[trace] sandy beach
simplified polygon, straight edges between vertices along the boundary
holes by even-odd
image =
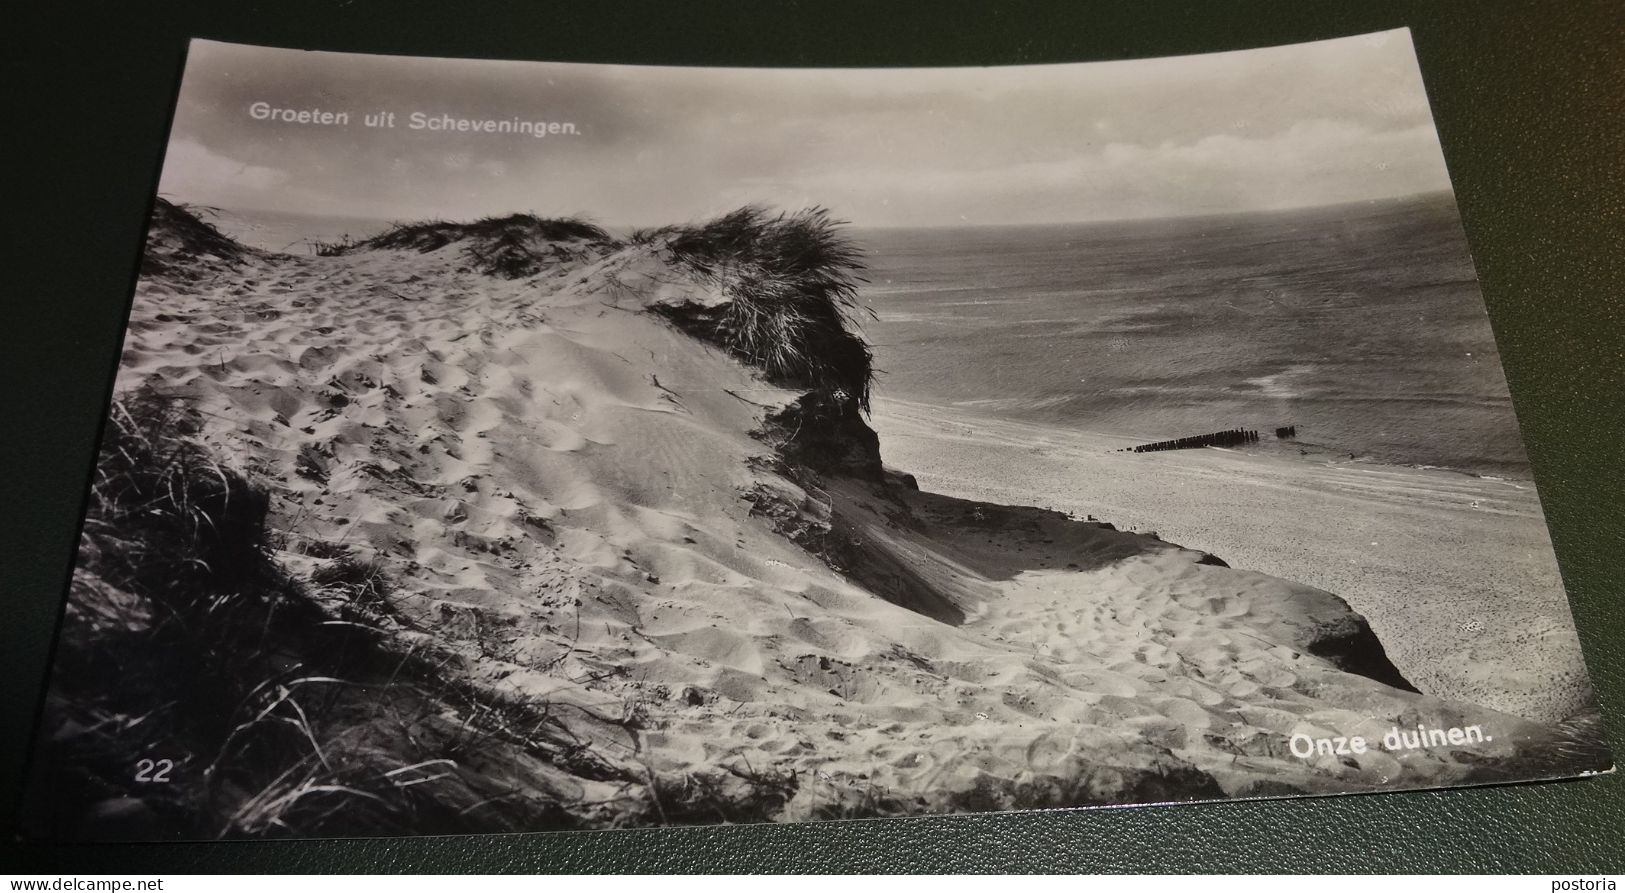
[[[783,820],[1395,789],[1545,775],[1593,767],[1594,749],[1565,757],[1553,725],[1585,702],[1574,646],[1528,486],[1451,474],[1216,450],[1132,455],[1119,438],[998,422],[880,398],[870,430],[854,401],[776,382],[683,327],[727,296],[679,261],[669,237],[629,243],[522,217],[468,226],[441,224],[325,256],[290,256],[243,248],[172,207],[160,206],[125,345],[111,429],[135,436],[104,464],[169,434],[128,427],[154,398],[185,413],[208,481],[238,479],[265,495],[262,555],[273,583],[218,582],[206,561],[198,586],[269,587],[307,618],[267,648],[256,624],[244,631],[264,656],[226,706],[117,708],[173,712],[172,727],[211,729],[209,712],[270,699],[244,729],[278,717],[304,730],[288,747],[291,769],[259,768],[267,788],[237,806],[220,833],[247,834],[343,814],[285,815],[309,791],[360,790],[389,805],[404,773],[438,767],[411,796],[457,807],[444,819],[390,817],[388,828],[525,829],[705,821]],[[152,653],[152,601],[174,597],[121,554],[134,534],[91,525],[69,606],[66,654]],[[70,743],[121,716],[59,689],[46,728]],[[1494,564],[1453,559],[1452,544],[1492,536]],[[1377,747],[1392,732],[1455,734],[1421,747]],[[299,708],[294,688],[314,682],[343,692]],[[1492,623],[1471,624],[1487,589],[1502,599]],[[196,765],[222,744],[196,731]],[[328,647],[334,629],[365,631]]]
[[[873,417],[887,463],[915,474],[924,489],[993,502],[1040,505],[1099,518],[1221,556],[1230,563],[1338,593],[1368,619],[1398,668],[1423,691],[1446,699],[1469,701],[1542,722],[1556,722],[1589,705],[1591,692],[1535,489],[1530,482],[1485,478],[1449,471],[1285,455],[1279,450],[1189,450],[1142,454],[1116,451],[1138,441],[1109,434],[1008,421],[946,407],[880,399]]]

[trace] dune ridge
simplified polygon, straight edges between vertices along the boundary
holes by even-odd
[[[509,741],[506,758],[534,765],[529,776],[469,756],[418,793],[475,776],[533,807],[490,826],[566,827],[689,821],[780,820],[1405,788],[1514,777],[1554,740],[1550,729],[1488,708],[1419,695],[1392,664],[1366,622],[1338,597],[1091,519],[919,491],[903,471],[887,471],[857,395],[761,368],[693,328],[696,309],[726,310],[730,281],[684,259],[678,229],[624,241],[582,232],[544,234],[537,218],[509,218],[489,232],[445,223],[312,256],[274,255],[204,238],[185,210],[160,202],[132,315],[116,388],[120,400],[146,390],[184,403],[198,416],[197,444],[268,493],[275,562],[327,616],[366,624],[399,650],[432,654],[481,698],[542,716],[598,759],[597,778],[551,752]],[[1290,736],[1381,738],[1392,726],[1489,729],[1487,742],[1467,747],[1300,758],[1289,751]],[[355,588],[322,583],[361,561],[388,584],[366,605]],[[70,601],[87,602],[97,580],[83,562]],[[1590,751],[1549,772],[1601,767]],[[683,790],[730,790],[710,800]]]

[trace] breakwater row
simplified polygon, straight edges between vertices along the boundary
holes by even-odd
[[[1232,447],[1254,443],[1259,440],[1259,433],[1252,429],[1237,428],[1228,430],[1133,446],[1125,450],[1138,453],[1169,450],[1202,448],[1211,446]]]

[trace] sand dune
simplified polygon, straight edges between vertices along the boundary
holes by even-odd
[[[342,556],[377,558],[391,581],[391,634],[425,638],[464,657],[460,671],[491,691],[548,708],[601,749],[667,777],[717,771],[795,779],[777,818],[1362,790],[1485,780],[1486,767],[1514,764],[1549,738],[1534,694],[1573,679],[1564,623],[1491,631],[1481,643],[1406,632],[1409,625],[1455,621],[1450,600],[1408,613],[1362,600],[1379,636],[1338,597],[1162,541],[1022,504],[1044,502],[1128,524],[1155,514],[1140,500],[1179,499],[1198,506],[1239,500],[1232,479],[1242,473],[1254,493],[1310,487],[1356,506],[1405,490],[1407,505],[1440,506],[1478,497],[1485,519],[1531,511],[1526,497],[1487,485],[1361,468],[1285,469],[1208,456],[1178,459],[1106,457],[1095,440],[939,418],[923,407],[883,404],[878,416],[884,456],[937,494],[883,481],[785,469],[764,421],[800,396],[680,331],[649,308],[716,297],[672,266],[658,243],[563,252],[516,279],[481,273],[455,241],[434,251],[362,250],[327,258],[252,253],[173,276],[173,258],[140,282],[117,388],[122,395],[147,386],[186,399],[204,418],[203,441],[271,493],[281,563],[305,581]],[[1288,751],[1290,735],[1367,737],[1418,726],[1482,726],[1487,741],[1467,747],[1301,758]],[[1305,569],[1284,556],[1351,548],[1306,525],[1298,539],[1251,547],[1239,524],[1224,538],[1193,529],[1189,542],[1238,565],[1283,573]],[[1351,536],[1411,536],[1386,517],[1352,512]],[[1369,589],[1357,567],[1345,575],[1295,576],[1352,593]],[[1510,573],[1546,574],[1533,552],[1509,557]],[[1015,460],[1029,467],[1021,487],[998,484]],[[1430,600],[1457,579],[1421,589]],[[1404,690],[1401,674],[1435,696]]]
[[[1530,483],[1484,478],[1449,471],[1289,457],[1281,452],[1204,450],[1142,455],[1115,452],[1130,441],[1110,435],[1025,424],[897,401],[881,401],[875,416],[888,460],[909,468],[932,489],[975,498],[1038,503],[1095,515],[1222,555],[1234,564],[1338,592],[1369,620],[1389,655],[1408,679],[1429,694],[1488,706],[1540,722],[1556,722],[1592,705],[1592,696],[1536,493]],[[992,462],[1014,470],[994,478],[983,471]]]

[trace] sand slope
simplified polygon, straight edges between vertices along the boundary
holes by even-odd
[[[651,304],[705,296],[653,246],[562,252],[534,274],[511,280],[475,272],[455,243],[431,252],[376,250],[324,258],[247,253],[176,276],[162,266],[140,282],[117,388],[124,394],[146,385],[185,398],[204,416],[207,445],[272,491],[282,563],[303,579],[344,555],[379,559],[391,581],[389,630],[462,654],[461,670],[492,691],[546,707],[596,749],[669,777],[722,770],[746,779],[788,779],[780,819],[1414,786],[1470,780],[1546,740],[1544,728],[1492,709],[1413,694],[1344,670],[1310,651],[1364,626],[1336,596],[1259,573],[1200,563],[1203,554],[1053,513],[924,493],[870,481],[774,471],[773,447],[755,435],[767,414],[796,397],[646,311]],[[1379,737],[1394,727],[1480,725],[1494,740],[1469,747],[1300,759],[1287,752],[1290,734]],[[840,573],[786,535],[791,521],[834,532],[864,565]],[[912,591],[955,615],[951,624],[905,606]]]
[[[1537,496],[1531,483],[1472,476],[1452,471],[1291,456],[1276,450],[1204,450],[1143,454],[1116,452],[1130,441],[1108,434],[1023,424],[886,399],[877,405],[875,419],[889,460],[909,467],[926,486],[958,495],[1000,501],[1034,502],[1098,516],[1222,555],[1233,564],[1336,591],[1367,617],[1400,671],[1423,692],[1480,704],[1540,722],[1560,721],[1595,704]],[[981,470],[995,461],[1013,470],[993,481]]]

